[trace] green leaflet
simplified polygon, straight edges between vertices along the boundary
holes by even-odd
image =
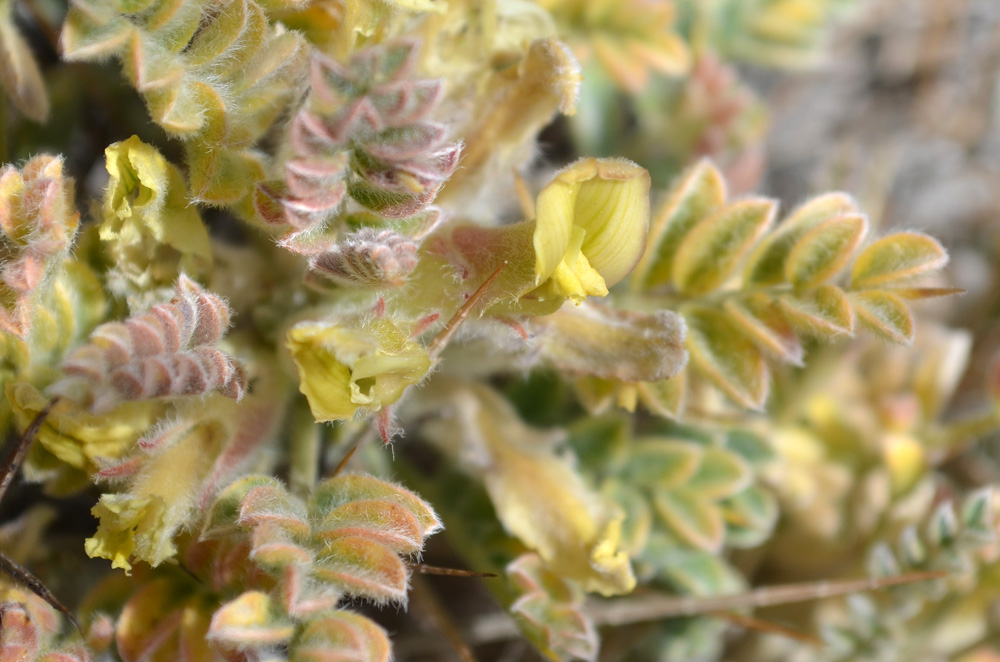
[[[639,400],[649,412],[661,417],[671,419],[678,418],[683,411],[685,402],[687,377],[683,371],[670,379],[638,384],[636,388]]]
[[[359,614],[344,610],[340,610],[327,614],[322,618],[310,621],[296,639],[294,653],[302,659],[320,659],[324,656],[339,656],[343,659],[354,659],[375,662],[388,662],[391,658],[391,645],[386,632],[371,620]]]
[[[621,506],[626,514],[622,527],[622,535],[623,547],[632,555],[639,555],[646,546],[654,524],[653,518],[654,514],[648,498],[643,491],[624,482],[616,481],[610,481],[605,486],[602,492]]]
[[[326,541],[317,556],[311,570],[311,575],[340,593],[363,596],[377,603],[406,604],[409,572],[402,560],[394,551],[383,545],[374,545],[368,536],[343,536]]]
[[[901,298],[887,291],[863,291],[849,294],[849,298],[857,314],[859,322],[876,335],[892,342],[907,344],[912,343],[915,331],[915,323],[913,317],[905,303]]]
[[[786,295],[779,297],[778,301],[786,318],[799,333],[822,338],[834,338],[838,336],[851,336],[854,332],[854,313],[846,294],[840,288],[833,285],[823,285],[812,291],[799,295]]]
[[[575,452],[583,465],[596,469],[617,467],[632,453],[630,424],[626,417],[609,414],[601,417],[584,417],[568,428],[568,442]]]
[[[990,541],[997,536],[996,531],[992,528],[996,515],[994,503],[995,492],[992,488],[986,487],[971,493],[962,503],[960,516],[967,533],[976,536],[980,536]]]
[[[697,223],[723,205],[726,198],[726,186],[723,176],[709,160],[703,160],[676,180],[672,190],[652,221],[646,250],[632,276],[633,289],[650,288],[669,282],[678,248],[683,240]]]
[[[794,329],[788,321],[778,302],[760,293],[755,293],[746,297],[744,301],[730,300],[723,303],[723,309],[733,323],[765,353],[784,362],[801,365],[804,351]]]
[[[872,289],[900,281],[904,281],[940,268],[946,264],[948,259],[947,254],[939,242],[929,236],[914,232],[905,232],[887,236],[875,242],[865,249],[855,262],[851,275],[852,289]]]
[[[823,222],[805,233],[789,253],[785,265],[785,278],[797,289],[802,290],[816,287],[836,275],[846,263],[864,238],[867,231],[867,220],[861,215],[839,216]]]
[[[684,594],[697,595],[715,595],[739,592],[744,588],[745,582],[741,575],[718,556],[701,550],[651,548],[649,557],[656,558],[655,564],[660,573],[664,576]]]
[[[397,505],[403,508],[413,517],[421,536],[429,536],[441,529],[442,525],[432,508],[414,493],[400,486],[362,474],[350,474],[322,482],[315,489],[309,506],[312,513],[327,513],[324,517],[325,524],[336,522],[343,517],[341,509],[346,505],[362,500],[366,502],[382,501]],[[368,518],[376,518],[380,517],[375,510],[369,510]]]
[[[212,643],[234,649],[250,645],[259,646],[273,646],[288,643],[294,632],[294,623],[286,617],[282,617],[280,610],[266,593],[258,591],[249,591],[220,607],[213,616],[208,638]]]
[[[757,246],[751,255],[746,266],[744,276],[746,282],[755,285],[773,285],[781,283],[785,279],[786,265],[790,254],[802,238],[816,227],[844,215],[856,212],[856,207],[852,197],[842,193],[831,193],[813,198],[794,210],[770,235]]]
[[[689,325],[687,345],[693,365],[715,385],[741,405],[753,409],[761,409],[768,394],[769,372],[763,356],[757,348],[723,312],[704,307],[690,309],[684,313]]]
[[[720,551],[725,538],[725,523],[721,511],[710,501],[692,492],[655,494],[653,498],[653,504],[658,515],[665,525],[683,542],[696,548],[715,553]]]
[[[629,460],[623,469],[622,476],[626,481],[644,485],[654,485],[659,489],[669,490],[680,487],[688,483],[698,470],[703,457],[702,450],[691,444],[679,442],[673,443],[659,440],[633,442]]]
[[[277,479],[267,476],[259,476],[253,475],[239,480],[230,485],[217,497],[210,510],[201,533],[201,539],[211,539],[226,536],[240,529],[241,507],[245,497],[250,491],[259,487],[265,487],[280,488],[281,484]]]
[[[726,544],[734,547],[743,548],[755,547],[765,542],[776,524],[779,514],[778,503],[772,494],[759,486],[751,485],[747,489],[724,500],[720,503],[726,527]]]
[[[687,489],[705,497],[716,499],[729,497],[742,491],[748,487],[752,479],[752,473],[748,463],[739,456],[730,451],[717,447],[711,446],[704,449],[697,471],[686,484]]]
[[[776,208],[774,201],[762,199],[753,199],[731,204],[699,222],[687,235],[678,248],[672,271],[672,283],[680,291],[688,295],[704,294],[720,287],[737,268],[746,254],[763,235],[773,220]]]

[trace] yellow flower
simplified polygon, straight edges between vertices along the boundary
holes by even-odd
[[[184,175],[153,147],[133,136],[127,140],[106,147],[106,168],[110,176],[103,203],[103,222],[100,227],[100,239],[108,244],[110,256],[129,284],[127,290],[147,290],[153,287],[171,285],[181,272],[196,274],[208,268],[213,258],[208,233],[196,209],[187,198]]]
[[[649,221],[649,176],[646,170],[626,160],[588,158],[578,161],[560,172],[542,191],[537,198],[533,244],[535,251],[535,290],[528,295],[542,300],[567,297],[579,303],[587,296],[606,296],[609,288],[621,280],[634,268],[644,251]]]
[[[409,339],[408,334],[387,319],[363,320],[356,318],[340,324],[327,322],[308,322],[297,325],[289,331],[287,345],[297,366],[300,379],[300,390],[306,397],[316,421],[332,421],[352,418],[359,410],[375,412],[399,399],[407,387],[419,383],[431,368],[431,360],[426,350],[419,344]]]
[[[191,426],[177,426],[178,436],[175,441],[163,441],[166,448],[145,459],[142,467],[132,481],[129,491],[119,494],[104,494],[91,513],[100,520],[98,531],[84,542],[87,555],[112,560],[112,567],[131,571],[131,556],[155,566],[173,557],[177,551],[173,539],[178,530],[188,522],[198,503],[199,488],[215,468],[215,463],[224,443],[230,439],[231,431],[220,421],[212,419]]]
[[[137,498],[130,494],[110,495],[105,494],[92,510],[92,514],[100,519],[100,526],[95,536],[85,540],[85,552],[92,558],[100,557],[112,560],[112,568],[124,569],[128,575],[132,567],[129,560],[135,551],[137,539],[143,538],[147,541],[143,555],[152,565],[156,565],[176,551],[172,544],[169,530],[162,525],[165,508],[162,498],[156,497]]]
[[[559,434],[547,433],[524,425],[508,401],[486,386],[442,378],[434,380],[420,396],[419,405],[430,411],[447,411],[447,415],[430,422],[423,428],[426,435],[483,480],[499,519],[506,530],[540,555],[542,559],[562,577],[578,581],[585,590],[610,595],[629,593],[636,583],[627,552],[622,549],[622,525],[625,515],[621,509],[588,486],[569,458],[557,451],[555,443]]]
[[[125,403],[108,414],[98,416],[92,415],[66,400],[61,400],[39,430],[37,442],[54,456],[76,469],[91,473],[98,469],[100,460],[120,459],[152,425],[163,410],[162,404],[145,402]],[[6,385],[6,397],[11,404],[18,424],[23,430],[50,401],[33,386],[25,381]]]
[[[135,135],[127,140],[110,145],[105,149],[107,170],[111,178],[104,200],[104,222],[101,228],[101,238],[107,240],[118,236],[127,242],[140,240],[142,234],[149,233],[156,241],[168,244],[180,252],[211,259],[211,252],[207,231],[200,219],[195,208],[185,197],[186,187],[183,174],[171,164],[153,147],[144,143]],[[131,219],[139,219],[138,223],[127,223]]]
[[[644,251],[649,222],[649,176],[646,170],[624,159],[581,159],[558,173],[536,198],[536,218],[512,224],[488,227],[469,222],[445,224],[425,239],[419,251],[417,267],[410,277],[408,289],[390,295],[393,307],[415,317],[449,303],[456,309],[483,283],[497,275],[480,299],[476,314],[515,315],[548,315],[557,310],[568,297],[578,304],[588,296],[604,296],[635,267]],[[453,279],[440,277],[449,270],[457,276]]]

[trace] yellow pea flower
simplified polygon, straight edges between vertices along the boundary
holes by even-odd
[[[533,244],[535,251],[535,290],[529,295],[542,300],[560,297],[580,302],[587,296],[606,296],[609,288],[621,280],[634,268],[644,251],[649,221],[649,176],[646,170],[626,160],[588,158],[576,162],[560,172],[542,191],[537,198]]]
[[[133,136],[127,140],[112,144],[105,149],[106,166],[110,179],[103,201],[103,221],[100,227],[100,237],[120,273],[116,277],[126,285],[111,285],[132,294],[172,284],[180,273],[199,274],[211,265],[212,253],[208,232],[196,209],[187,198],[184,175],[153,147]]]
[[[449,413],[424,425],[424,433],[464,466],[466,470],[482,479],[502,525],[563,577],[579,582],[584,590],[609,595],[627,594],[635,587],[636,580],[622,542],[622,524],[625,514],[619,507],[588,486],[570,459],[558,452],[555,442],[559,435],[534,429],[522,422],[509,402],[489,387],[442,377],[434,380],[420,395],[419,406],[429,411],[444,411]]]
[[[316,421],[332,421],[352,418],[359,410],[374,413],[399,399],[407,387],[419,383],[431,368],[432,362],[426,350],[388,319],[365,320],[357,318],[340,323],[324,322],[307,322],[296,325],[288,333],[287,344],[300,376],[300,390],[306,397]]]
[[[112,567],[131,571],[131,557],[155,566],[175,556],[177,550],[174,541],[175,534],[189,519],[198,502],[199,488],[212,471],[223,444],[230,438],[231,432],[222,421],[211,419],[188,428],[181,426],[176,441],[164,442],[167,447],[147,458],[131,483],[129,491],[118,494],[104,494],[91,513],[100,520],[97,532],[85,541],[85,551],[92,558],[100,557],[112,560]]]
[[[97,470],[101,461],[120,459],[152,425],[163,412],[163,405],[159,403],[143,402],[125,403],[108,414],[95,416],[68,401],[64,400],[58,403],[39,431],[37,442],[54,456],[76,469],[91,473]],[[16,382],[6,386],[6,396],[12,407],[15,418],[22,429],[48,404],[49,399],[28,382]]]

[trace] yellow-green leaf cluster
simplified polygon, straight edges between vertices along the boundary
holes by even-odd
[[[582,58],[593,54],[619,87],[634,94],[646,87],[651,71],[669,75],[683,74],[690,65],[690,54],[687,46],[674,30],[675,8],[673,2],[641,0],[629,0],[625,2],[610,0],[539,0],[552,13],[559,27]]]
[[[388,660],[390,648],[385,631],[364,616],[336,608],[342,597],[364,597],[376,602],[405,604],[410,572],[402,557],[421,553],[425,539],[441,528],[440,520],[428,504],[405,488],[367,475],[338,475],[317,485],[308,503],[290,494],[280,482],[268,476],[249,476],[236,481],[220,494],[209,511],[202,537],[226,539],[234,535],[250,537],[249,560],[277,580],[271,591],[249,590],[215,611],[208,633],[209,641],[224,649],[264,648],[287,644],[293,655],[307,658],[318,653],[343,655],[347,659]]]
[[[73,3],[64,25],[61,40],[64,57],[69,60],[92,60],[113,56],[121,60],[124,73],[145,101],[152,120],[186,144],[189,192],[195,199],[212,204],[233,204],[244,198],[265,175],[266,159],[253,148],[281,112],[302,81],[307,55],[301,36],[272,27],[262,7],[252,0],[238,0],[216,7],[198,0],[151,0],[138,2],[106,3],[83,0]]]
[[[628,461],[611,489],[622,496],[624,501],[641,509],[629,513],[648,528],[650,515],[655,512],[656,527],[663,530],[680,545],[715,553],[727,542],[732,543],[727,536],[727,527],[747,529],[755,534],[745,540],[735,539],[737,543],[754,544],[767,536],[776,519],[777,512],[773,498],[768,492],[753,484],[753,472],[749,463],[737,454],[721,446],[704,446],[679,440],[649,438],[633,442]],[[640,495],[645,502],[645,515],[637,499]],[[634,542],[641,549],[644,542],[638,539]]]

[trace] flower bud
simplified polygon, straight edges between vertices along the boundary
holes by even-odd
[[[310,263],[311,268],[340,284],[357,287],[381,287],[402,285],[416,266],[416,243],[408,237],[392,230],[377,230],[365,228],[347,237],[328,251],[313,258]]]
[[[74,180],[64,175],[62,158],[43,154],[30,159],[20,171],[7,164],[0,171],[0,243],[5,253],[0,268],[0,286],[5,292],[4,301],[0,303],[0,329],[24,340],[31,330],[33,314],[32,297],[47,288],[46,281],[66,256],[77,232],[79,217],[74,204]]]

